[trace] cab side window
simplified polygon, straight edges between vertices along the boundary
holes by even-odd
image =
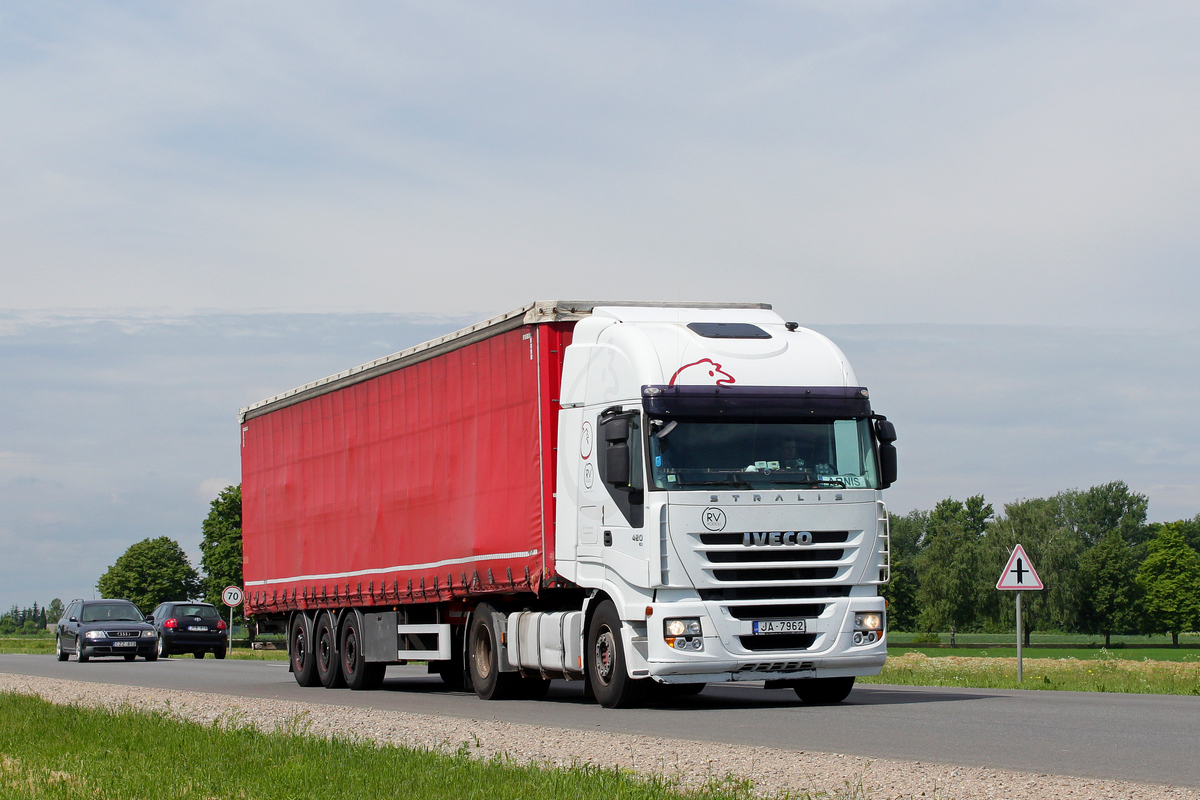
[[[644,520],[644,484],[639,416],[636,412],[623,412],[618,407],[603,412],[597,420],[601,447],[598,462],[600,477],[617,506],[632,528],[642,528]]]

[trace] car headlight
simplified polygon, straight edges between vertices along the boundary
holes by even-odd
[[[86,639],[93,640],[98,639],[107,638],[106,632],[98,630],[90,630],[92,631],[87,631],[84,635]]]
[[[669,647],[680,650],[688,650],[699,651],[703,649],[702,629],[700,618],[673,618],[664,620],[664,640]]]
[[[142,630],[142,637],[154,638],[158,635],[155,630]]]

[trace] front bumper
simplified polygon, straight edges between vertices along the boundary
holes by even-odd
[[[153,655],[156,651],[156,638],[143,638],[136,640],[104,640],[104,639],[81,641],[80,646],[80,654],[90,657],[121,656],[132,654],[139,656]]]
[[[167,634],[162,635],[164,647],[173,650],[212,650],[225,648],[227,644],[227,638],[224,632],[205,633],[195,632],[183,632],[185,633]]]
[[[665,683],[777,680],[878,675],[881,671],[887,656],[886,626],[872,643],[854,644],[854,613],[873,612],[884,614],[879,597],[842,598],[828,605],[819,616],[807,620],[805,634],[786,637],[755,636],[752,630],[752,620],[733,618],[727,606],[718,601],[692,601],[655,605],[645,627],[645,636],[631,636],[626,646],[645,658],[645,674]],[[662,628],[664,618],[699,617],[702,625],[703,650],[682,650],[670,647],[665,641]]]

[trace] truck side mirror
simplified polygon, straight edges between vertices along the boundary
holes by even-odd
[[[603,436],[605,441],[611,443],[620,442],[624,442],[628,439],[629,433],[629,418],[626,416],[612,417],[602,422]]]
[[[881,488],[887,488],[891,486],[897,478],[897,455],[895,445],[889,442],[879,444],[879,450],[880,474]]]
[[[630,454],[628,445],[624,440],[610,443],[605,452],[605,482],[615,487],[628,487],[630,478]]]
[[[890,444],[897,439],[894,424],[886,419],[881,418],[875,420],[875,430],[878,440],[883,444]]]

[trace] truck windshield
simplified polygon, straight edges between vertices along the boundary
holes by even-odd
[[[838,488],[879,488],[875,452],[868,419],[830,419],[799,422],[678,421],[674,424],[654,418],[649,425],[650,471],[654,488],[670,490],[691,490],[723,486],[755,489]]]

